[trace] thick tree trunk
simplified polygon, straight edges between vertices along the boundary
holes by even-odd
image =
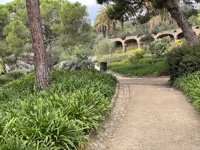
[[[121,25],[121,29],[124,30],[124,21],[122,20],[120,21]]]
[[[188,42],[190,45],[194,45],[193,44],[198,42],[197,36],[196,35],[192,29],[191,25],[189,23],[186,18],[180,10],[178,5],[175,0],[165,0],[165,6],[168,11],[171,15],[176,21],[178,25],[182,30],[185,38]]]
[[[35,85],[38,87],[43,88],[49,85],[50,83],[50,81],[48,73],[48,67],[46,58],[46,54],[45,49],[43,36],[42,31],[40,15],[39,4],[39,0],[26,0],[27,11],[29,22],[29,27],[31,32],[32,38],[32,44],[34,52],[35,78]]]
[[[105,25],[103,25],[103,33],[102,31],[103,35],[104,39],[106,36],[106,34],[107,30]]]
[[[110,34],[111,27],[109,26],[111,26],[111,22],[109,20],[107,23],[107,36],[111,35]]]
[[[116,24],[115,20],[111,22],[113,23],[113,26],[112,28],[114,29],[111,31],[115,32],[116,30]]]

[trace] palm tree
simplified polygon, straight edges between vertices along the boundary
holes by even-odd
[[[111,20],[107,14],[108,9],[113,6],[109,5],[103,5],[99,10],[97,15],[95,19],[94,26],[97,32],[99,33],[103,33],[103,35],[104,37],[109,35],[111,32],[115,31],[115,28],[116,20],[112,19]]]
[[[178,26],[182,29],[184,36],[188,43],[188,44],[192,45],[199,42],[196,35],[192,29],[191,25],[190,24],[187,19],[181,11],[179,6],[177,2],[177,0],[148,0],[154,4],[154,8],[166,8],[166,9],[170,14],[175,21],[177,22]],[[134,0],[125,1],[119,0],[114,0],[115,4],[120,6],[121,8],[123,7],[125,8],[121,10],[126,10],[126,7],[128,10],[124,12],[126,13],[127,11],[129,12],[133,10],[137,11],[140,8],[144,6],[143,3],[147,1],[146,0],[142,0],[138,1]],[[97,4],[98,2],[100,4],[109,2],[111,0],[97,0]],[[117,9],[116,11],[115,9],[115,13],[118,13]],[[198,0],[194,0],[196,1]]]
[[[149,27],[149,31],[152,31],[153,29],[154,28],[162,23],[168,24],[170,25],[175,23],[174,19],[173,19],[169,13],[168,13],[166,9],[161,9],[163,10],[154,10],[157,12],[156,15],[151,18],[148,23]]]

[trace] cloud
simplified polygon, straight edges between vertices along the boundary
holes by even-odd
[[[12,1],[14,0],[0,0],[0,4],[4,4]]]
[[[83,4],[83,5],[90,6],[96,4],[96,0],[68,0],[71,2],[76,2],[77,1]]]

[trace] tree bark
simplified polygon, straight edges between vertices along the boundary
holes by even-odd
[[[120,21],[121,25],[121,29],[124,30],[124,20],[122,20]]]
[[[165,6],[168,11],[171,15],[176,21],[178,25],[182,30],[185,38],[188,42],[188,44],[192,45],[199,42],[195,33],[192,29],[191,25],[190,24],[186,18],[180,10],[178,5],[175,0],[166,0],[165,2]]]
[[[113,28],[112,32],[115,32],[116,30],[116,23],[114,19],[112,22],[113,26],[111,27]]]
[[[111,35],[110,34],[111,28],[111,21],[109,19],[107,22],[107,36]]]
[[[41,21],[40,16],[39,4],[39,0],[26,0],[27,13],[29,21],[29,27],[31,32],[32,40],[32,45],[34,52],[34,56],[35,74],[35,85],[40,88],[44,88],[48,86],[50,83],[50,81],[48,73],[48,67],[46,57],[45,47],[44,42],[42,31]]]

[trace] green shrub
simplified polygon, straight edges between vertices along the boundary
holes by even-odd
[[[0,88],[0,149],[7,150],[13,149],[22,150],[31,150],[35,149],[46,150],[64,149],[68,150],[77,149],[77,147],[83,147],[87,139],[87,134],[92,130],[96,130],[99,126],[101,120],[103,120],[110,109],[110,100],[115,91],[116,79],[112,76],[102,72],[92,71],[74,71],[70,72],[64,71],[54,71],[51,75],[51,86],[43,90],[41,90],[34,88],[34,78],[33,74],[26,75],[19,80],[16,80]]]
[[[164,58],[158,58],[160,59],[152,58],[142,58],[144,59],[140,59],[137,63],[114,63],[114,64],[112,63],[108,65],[108,68],[113,71],[126,76],[158,76],[163,72],[165,72],[167,68],[166,67],[166,63]]]
[[[61,62],[56,65],[55,68],[58,70],[68,70],[72,71],[79,70],[92,70],[96,67],[94,67],[94,63],[86,57],[87,58],[81,58],[72,60],[64,61]]]
[[[1,86],[8,83],[12,81],[20,78],[26,74],[22,71],[18,70],[14,70],[14,71],[8,73],[4,75],[1,75],[0,78],[0,86]]]
[[[117,54],[122,54],[123,53],[122,48],[120,49],[116,49],[115,52]]]
[[[178,27],[177,23],[173,23],[171,24],[172,23],[167,23],[163,21],[158,24],[159,25],[154,26],[151,32],[152,34],[156,34],[160,32],[162,32],[166,30],[177,29]]]
[[[169,47],[169,43],[170,39],[169,37],[164,37],[166,38],[158,39],[154,41],[150,44],[149,49],[150,53],[154,56],[159,57],[167,51]]]
[[[143,49],[139,48],[137,50],[136,48],[133,52],[133,56],[130,57],[129,61],[132,63],[137,63],[140,59],[144,58],[145,52]]]
[[[190,98],[191,102],[196,109],[200,112],[200,89],[199,91],[200,87],[200,72],[194,72],[196,73],[189,74],[177,79],[178,80],[176,80],[174,85],[180,89]]]
[[[12,82],[12,79],[4,75],[1,75],[0,78],[0,86],[1,86],[10,82],[11,80]]]
[[[101,55],[112,54],[110,53],[114,52],[115,48],[114,50],[115,47],[115,44],[113,42],[109,42],[111,41],[107,38],[104,38],[102,39],[95,44],[96,53],[97,55]]]
[[[122,54],[117,54],[116,53],[109,55],[105,55],[101,57],[98,57],[98,61],[101,62],[101,61],[104,62],[117,62],[125,60],[130,58],[132,56],[128,53]]]
[[[169,70],[170,76],[170,80],[173,81],[177,78],[185,74],[186,74],[198,71],[200,70],[200,44],[196,44],[198,45],[188,46],[190,45],[184,45],[179,47],[175,47],[168,55],[167,58],[167,62]]]
[[[4,74],[4,69],[2,64],[1,63],[1,58],[0,60],[0,76],[3,72]]]
[[[14,80],[18,79],[25,75],[26,74],[22,71],[18,70],[14,70],[10,72],[5,75],[9,78],[10,78]]]
[[[102,61],[103,63],[103,61],[108,62],[115,62],[124,61],[132,58],[133,56],[135,59],[135,56],[141,58],[145,55],[145,51],[143,49],[139,48],[138,48],[136,49],[135,49],[128,51],[125,53],[121,54],[117,53],[113,53],[109,55],[105,55],[100,57],[98,57],[98,61]]]

